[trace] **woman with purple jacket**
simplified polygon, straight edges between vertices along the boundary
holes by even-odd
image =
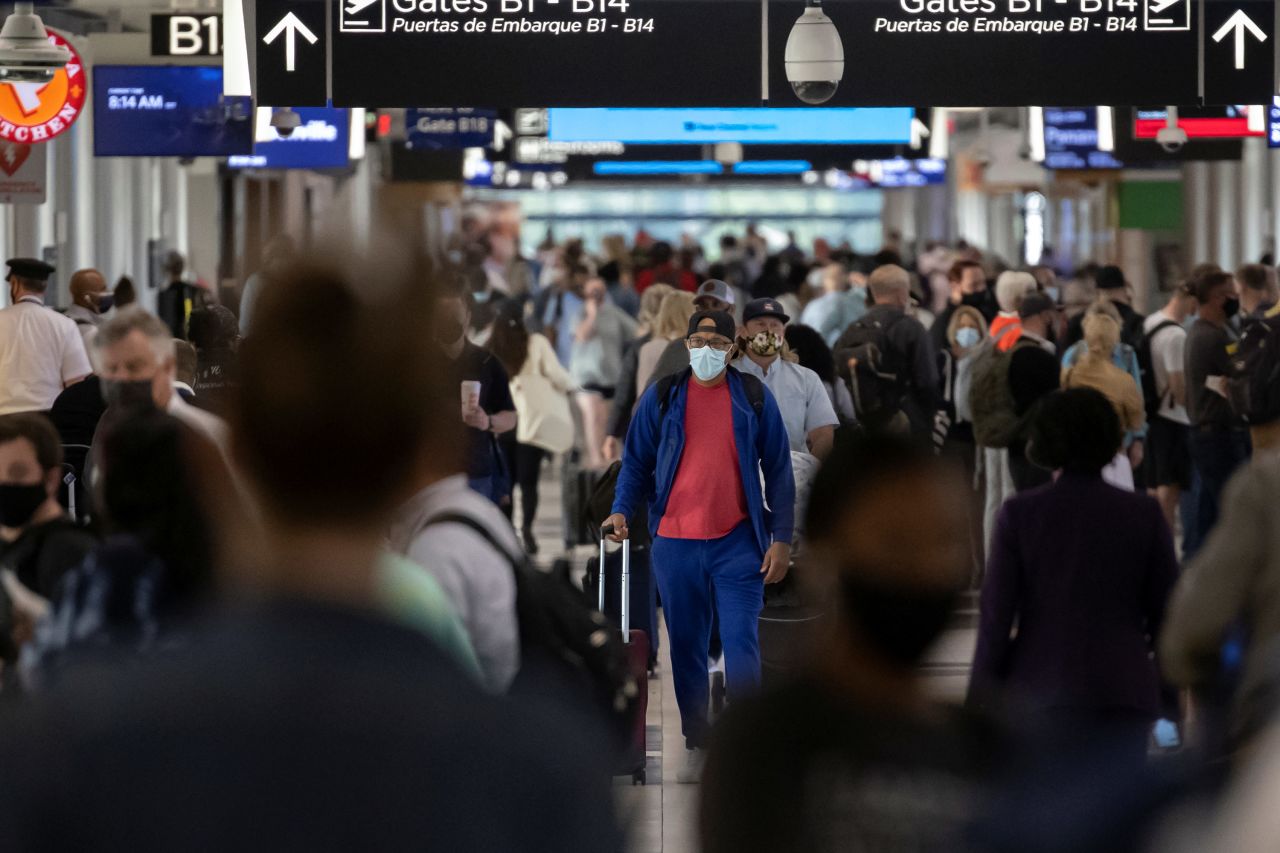
[[[1123,435],[1116,411],[1102,394],[1088,387],[1055,392],[1045,399],[1033,425],[1028,455],[1036,464],[1060,472],[1054,483],[1020,494],[1007,502],[999,514],[981,597],[981,616],[970,691],[971,702],[995,697],[1018,702],[1059,736],[1114,739],[1137,760],[1143,759],[1152,723],[1161,716],[1161,686],[1151,638],[1157,636],[1178,570],[1171,534],[1156,500],[1105,484],[1100,473],[1120,447]]]

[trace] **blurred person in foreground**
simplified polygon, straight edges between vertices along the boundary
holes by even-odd
[[[193,313],[190,319],[190,342],[196,349],[198,360],[192,388],[194,395],[193,403],[203,409],[222,415],[226,414],[237,378],[237,363],[236,352],[239,342],[239,333],[236,318],[226,306],[214,305]]]
[[[1026,451],[1034,463],[1062,473],[1053,484],[1019,494],[1005,503],[998,517],[981,596],[981,613],[970,688],[970,702],[1025,702],[1032,726],[1074,735],[1083,746],[1101,738],[1114,739],[1117,755],[1134,764],[1144,761],[1151,724],[1162,715],[1161,683],[1148,637],[1157,637],[1178,571],[1171,534],[1156,500],[1106,484],[1101,473],[1121,446],[1122,430],[1115,409],[1102,393],[1089,387],[1054,392],[1041,403]]]
[[[65,676],[69,667],[170,650],[180,643],[188,619],[213,598],[214,533],[207,509],[199,501],[204,476],[227,476],[201,461],[203,457],[216,458],[216,452],[205,440],[171,416],[153,409],[136,412],[107,428],[100,446],[96,515],[107,539],[64,577],[54,594],[33,587],[41,596],[52,600],[53,610],[48,619],[37,625],[34,640],[22,659],[26,687],[46,687]]]
[[[705,853],[749,851],[945,851],[962,849],[966,826],[977,814],[1000,757],[999,740],[993,729],[974,714],[933,701],[917,668],[924,653],[940,637],[969,578],[968,518],[962,474],[918,444],[882,433],[839,441],[815,479],[808,511],[808,580],[833,604],[831,620],[815,635],[810,667],[791,684],[729,707],[716,728],[704,778],[701,829]],[[931,519],[923,529],[915,520]]]
[[[430,344],[435,291],[423,285],[422,270],[385,252],[375,260],[353,257],[328,265],[300,264],[262,289],[253,334],[242,350],[244,376],[231,409],[235,452],[267,520],[253,560],[227,561],[220,579],[241,596],[194,629],[187,648],[160,661],[80,679],[69,692],[55,691],[5,722],[0,738],[0,834],[14,850],[163,851],[178,849],[262,851],[381,849],[619,851],[597,746],[562,731],[531,704],[515,712],[485,696],[428,637],[377,615],[378,553],[393,510],[409,497],[418,475],[459,459],[457,391]],[[226,487],[204,491],[220,516],[231,510]]]
[[[1220,519],[1179,580],[1160,642],[1162,667],[1172,683],[1197,691],[1205,737],[1237,747],[1246,746],[1268,725],[1280,718],[1280,674],[1276,654],[1280,647],[1280,525],[1275,524],[1275,502],[1280,489],[1280,416],[1274,390],[1270,409],[1251,413],[1251,438],[1255,448],[1269,448],[1256,452],[1251,461],[1237,470],[1224,491]],[[1236,651],[1242,651],[1242,660],[1233,660]]]

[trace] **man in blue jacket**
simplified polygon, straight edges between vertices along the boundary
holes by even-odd
[[[760,381],[726,365],[737,326],[729,313],[701,310],[692,316],[686,341],[690,356],[690,369],[651,386],[643,396],[629,428],[611,515],[604,524],[614,527],[613,540],[628,538],[627,523],[643,500],[648,499],[653,564],[667,620],[675,688],[689,758],[677,781],[690,784],[699,781],[709,720],[706,715],[709,695],[707,656],[713,606],[718,613],[731,695],[742,695],[758,686],[761,668],[757,620],[763,604],[763,584],[781,582],[788,570],[793,529],[794,487],[787,430],[775,400]]]

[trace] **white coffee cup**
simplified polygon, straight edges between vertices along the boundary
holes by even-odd
[[[461,398],[462,408],[464,416],[473,412],[479,408],[480,395],[482,386],[480,381],[461,381]]]

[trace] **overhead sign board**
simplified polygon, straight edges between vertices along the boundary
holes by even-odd
[[[505,110],[530,106],[577,107],[887,107],[910,103],[944,106],[1023,106],[1047,103],[1133,104],[1266,103],[1274,92],[1275,12],[1264,0],[826,0],[819,6],[778,0],[763,5],[757,0],[331,0],[259,0],[256,10],[259,103],[281,106],[319,104],[328,91],[337,106],[414,107],[423,104],[481,104]],[[794,32],[815,48],[787,62],[787,46]],[[331,88],[322,69],[331,65]]]
[[[774,109],[749,108],[735,109],[550,109],[548,136],[552,140],[577,142],[582,141],[615,140],[630,144],[706,144],[724,142],[763,144],[858,144],[906,144],[911,141],[912,108]]]
[[[349,111],[344,109],[302,108],[296,109],[302,124],[288,136],[281,136],[276,129],[270,126],[271,108],[260,108],[256,111],[253,154],[229,156],[226,164],[233,168],[314,169],[343,168],[349,164],[349,143],[351,120]]]
[[[203,56],[220,56],[222,52],[222,18],[216,14],[171,14],[153,13],[151,17],[151,55],[160,57]]]
[[[1121,169],[1124,165],[1109,152],[1100,150],[1096,107],[1067,108],[1045,107],[1043,111],[1044,126],[1043,130],[1045,158],[1042,164],[1047,168],[1057,170]]]
[[[408,148],[488,148],[494,144],[498,121],[497,111],[471,108],[406,109],[405,120]]]
[[[0,204],[42,204],[47,200],[47,145],[27,145],[9,142],[0,142]]]
[[[281,107],[321,107],[327,105],[327,79],[328,45],[326,39],[326,4],[321,0],[257,0],[255,12],[256,31],[252,40],[256,55],[256,97],[259,105]],[[349,4],[362,0],[343,0]]]

